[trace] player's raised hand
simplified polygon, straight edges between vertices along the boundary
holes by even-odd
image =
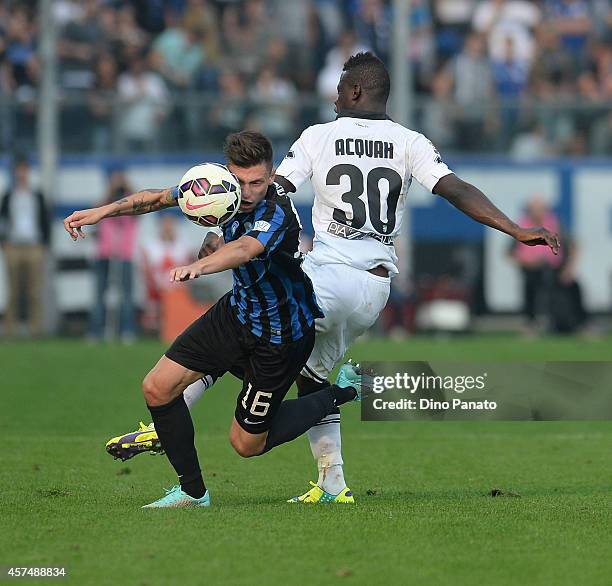
[[[190,280],[198,278],[202,274],[200,268],[199,263],[196,262],[189,265],[175,268],[171,270],[170,275],[170,282],[178,282]]]
[[[560,241],[558,235],[542,227],[538,227],[536,228],[521,228],[515,236],[517,240],[529,246],[545,245],[549,246],[554,254],[557,255],[560,249]]]
[[[74,212],[63,221],[65,229],[75,242],[78,238],[78,237],[85,238],[85,234],[82,229],[83,226],[96,224],[104,218],[105,214],[102,208],[94,208],[75,212]]]

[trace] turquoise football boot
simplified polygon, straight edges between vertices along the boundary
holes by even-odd
[[[353,401],[361,401],[363,396],[368,393],[372,387],[372,375],[363,371],[358,364],[354,364],[350,361],[341,366],[335,381],[336,385],[342,388],[351,387],[355,389],[357,394]]]
[[[183,492],[180,485],[178,485],[166,490],[165,496],[149,504],[142,507],[143,508],[174,508],[197,507],[209,507],[211,501],[208,489],[201,498],[197,499]]]

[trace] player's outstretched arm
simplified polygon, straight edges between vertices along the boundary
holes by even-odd
[[[228,269],[233,269],[244,264],[263,253],[265,249],[264,245],[258,240],[250,236],[243,236],[237,240],[225,244],[216,251],[209,255],[187,266],[179,267],[172,270],[170,276],[170,281],[184,281],[194,279],[203,275],[221,272]]]
[[[443,197],[458,209],[476,221],[508,234],[518,241],[531,246],[540,245],[548,245],[554,253],[558,254],[560,247],[559,236],[542,227],[534,228],[522,228],[512,221],[500,210],[476,187],[452,174],[440,178],[432,192]]]
[[[74,212],[64,220],[64,227],[73,240],[77,240],[78,236],[85,237],[82,227],[88,225],[93,225],[105,218],[124,215],[138,215],[178,205],[177,201],[174,196],[175,186],[171,188],[142,190],[106,205]]]

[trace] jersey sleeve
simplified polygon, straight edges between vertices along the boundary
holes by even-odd
[[[292,146],[276,171],[276,174],[284,177],[294,185],[297,190],[306,180],[312,176],[312,160],[309,147],[309,129],[306,129]]]
[[[420,134],[409,144],[407,156],[411,175],[424,187],[430,192],[432,192],[440,178],[453,173],[443,161],[440,154],[432,143],[423,134]]]
[[[286,233],[287,229],[286,214],[278,204],[273,201],[269,201],[268,205],[256,214],[253,219],[253,227],[243,235],[257,239],[263,245],[265,250],[268,254],[274,251],[282,241]]]

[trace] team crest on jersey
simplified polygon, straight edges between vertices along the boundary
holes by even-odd
[[[230,231],[232,236],[234,236],[239,226],[239,222],[238,221],[234,221],[231,226]]]
[[[262,232],[267,232],[270,228],[271,226],[269,222],[263,220],[259,220],[255,223],[254,228],[254,230]]]

